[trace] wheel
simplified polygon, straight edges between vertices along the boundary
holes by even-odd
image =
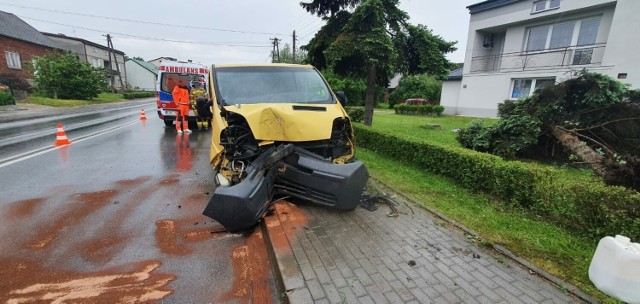
[[[173,125],[174,120],[169,120],[165,119],[164,122],[164,124],[168,127],[172,127]]]

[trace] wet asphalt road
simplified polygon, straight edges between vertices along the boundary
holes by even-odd
[[[97,303],[162,301],[166,303],[229,303],[268,302],[277,300],[274,276],[268,263],[267,254],[260,231],[245,235],[212,232],[221,227],[201,214],[213,191],[213,172],[209,163],[210,131],[196,131],[192,134],[178,136],[173,128],[168,128],[156,117],[154,108],[146,106],[147,122],[140,122],[139,107],[67,120],[63,124],[71,129],[67,134],[73,143],[63,148],[49,149],[55,138],[55,123],[47,122],[50,126],[20,126],[20,122],[12,122],[14,128],[6,128],[7,124],[0,124],[0,178],[1,184],[0,207],[0,303],[11,299],[27,302],[58,299]],[[25,143],[14,138],[28,139],[48,127],[51,134]],[[15,157],[33,150],[41,151],[23,158]],[[72,128],[93,120],[92,127]],[[102,119],[108,123],[94,124]]]

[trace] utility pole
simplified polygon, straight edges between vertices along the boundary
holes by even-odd
[[[111,56],[113,53],[113,60],[115,63],[116,71],[118,72],[118,76],[120,84],[120,90],[123,90],[124,85],[122,80],[122,76],[120,71],[117,59],[117,55],[115,52],[111,38],[110,34],[106,34],[107,40],[107,44],[109,52],[109,59],[111,63]],[[114,93],[114,84],[113,69],[114,68],[110,67],[110,76],[112,87],[112,93]]]
[[[279,49],[279,43],[280,39],[276,37],[277,38],[272,38],[269,40],[273,41],[272,61],[272,63],[276,62],[280,62]],[[277,61],[276,59],[277,57]]]
[[[296,64],[296,33],[294,29],[293,34],[293,40],[292,57],[292,63]]]

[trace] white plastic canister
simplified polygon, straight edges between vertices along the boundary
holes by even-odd
[[[608,236],[600,240],[590,265],[589,270],[589,277],[596,287],[606,294],[628,303],[633,304],[640,304],[640,244],[631,242],[630,239],[624,236],[617,235],[616,238]]]

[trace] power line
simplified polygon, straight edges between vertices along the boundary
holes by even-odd
[[[268,48],[272,46],[268,45],[259,45],[237,44],[228,43],[212,42],[205,42],[189,41],[168,39],[164,38],[150,37],[139,36],[127,34],[94,29],[90,28],[83,27],[64,24],[50,21],[27,17],[19,16],[20,18],[32,20],[42,22],[54,24],[64,26],[76,28],[102,33],[111,33],[123,37],[129,37],[144,40],[156,41],[160,41],[189,44],[208,45],[232,46],[239,47],[256,47]]]
[[[0,4],[10,6],[22,8],[56,13],[97,18],[127,22],[163,26],[184,28],[205,30],[237,33],[246,34],[272,35],[281,36],[288,36],[288,34],[262,32],[246,31],[227,29],[214,28],[195,26],[172,24],[154,22],[120,18],[96,15],[79,13],[66,11],[55,10],[39,8],[0,2]]]

